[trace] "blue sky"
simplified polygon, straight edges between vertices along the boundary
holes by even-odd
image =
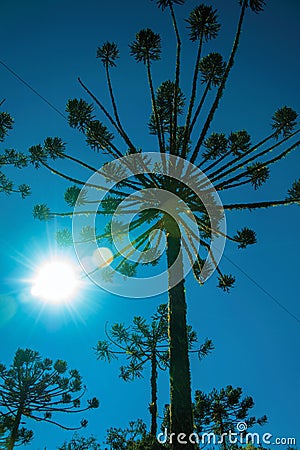
[[[256,415],[268,414],[269,422],[263,429],[278,437],[295,437],[299,439],[299,323],[247,277],[245,273],[296,316],[300,318],[299,293],[299,207],[293,206],[249,213],[227,214],[228,230],[233,231],[246,225],[257,231],[258,244],[243,251],[228,243],[221,263],[223,271],[236,274],[237,284],[229,296],[216,289],[216,278],[212,277],[201,289],[190,275],[187,280],[189,320],[198,333],[200,340],[207,337],[213,340],[216,349],[203,363],[191,359],[193,388],[207,391],[230,384],[243,387],[245,393],[254,396]],[[32,270],[56,251],[54,237],[56,229],[71,225],[69,221],[44,223],[33,221],[32,210],[36,203],[48,203],[52,210],[64,210],[63,193],[68,184],[43,170],[37,172],[30,168],[19,173],[9,172],[18,181],[32,185],[32,196],[25,200],[1,194],[1,275],[0,304],[1,362],[9,363],[17,347],[30,347],[49,357],[66,359],[70,366],[79,369],[88,388],[88,395],[99,397],[101,404],[98,410],[88,415],[90,425],[86,433],[92,432],[102,440],[106,429],[111,426],[124,426],[131,420],[140,417],[148,421],[149,384],[147,374],[143,380],[127,384],[117,378],[117,364],[108,365],[96,361],[93,349],[98,339],[103,338],[105,321],[130,323],[134,315],[150,316],[158,304],[167,300],[165,295],[144,300],[117,298],[92,285],[81,291],[75,299],[71,313],[67,308],[41,308],[39,303],[30,297],[26,280],[32,276]],[[149,27],[162,35],[163,59],[154,66],[155,85],[172,76],[174,39],[168,15],[158,10],[153,2],[131,0],[110,2],[66,0],[22,1],[1,0],[0,30],[1,60],[15,71],[37,91],[63,112],[68,98],[86,98],[76,79],[79,75],[108,106],[105,80],[100,62],[95,57],[97,47],[108,39],[119,43],[121,57],[112,74],[121,115],[129,133],[143,150],[152,151],[155,141],[147,135],[147,123],[151,108],[144,69],[128,56],[128,46],[139,29]],[[279,106],[288,105],[299,111],[298,78],[299,68],[299,2],[295,0],[272,0],[261,15],[248,12],[236,64],[211,131],[227,132],[247,128],[255,141],[269,133],[272,114]],[[102,157],[87,148],[78,132],[70,129],[63,118],[0,65],[0,99],[7,98],[4,107],[15,119],[15,126],[2,148],[14,148],[22,152],[50,136],[60,136],[68,145],[68,152],[102,166]],[[294,180],[299,178],[299,149],[271,170],[271,180],[257,193],[248,188],[233,193],[225,199],[237,201],[283,198]],[[238,15],[237,0],[210,2],[218,8],[222,27],[219,38],[208,46],[206,51],[220,51],[225,57],[229,53]],[[32,449],[54,448],[71,435],[47,425],[33,425],[36,438],[31,445]],[[188,69],[194,58],[194,46],[184,38],[182,89],[188,88],[191,76]],[[168,401],[167,374],[161,374],[159,380],[160,408]],[[178,17],[182,19],[199,3],[191,0],[178,10]],[[182,33],[187,33],[181,20]]]

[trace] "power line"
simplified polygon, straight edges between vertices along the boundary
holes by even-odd
[[[266,295],[282,309],[299,324],[300,324],[300,319],[290,311],[277,299],[263,287],[253,278],[245,271],[227,256],[223,255],[224,259],[228,260],[232,265],[236,268],[247,278]]]
[[[48,100],[42,95],[37,91],[28,83],[12,69],[6,64],[2,61],[0,59],[0,64],[16,78],[34,93],[56,112],[66,120],[67,120],[67,116],[63,113],[57,108]]]

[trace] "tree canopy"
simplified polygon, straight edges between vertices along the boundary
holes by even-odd
[[[62,413],[66,414],[79,413],[99,407],[99,401],[95,398],[88,400],[86,406],[81,406],[82,399],[86,391],[79,373],[76,369],[69,370],[66,362],[62,360],[53,361],[48,358],[42,359],[38,352],[28,349],[17,349],[11,367],[0,364],[0,416],[4,431],[8,435],[3,439],[9,450],[13,449],[16,442],[27,443],[34,437],[32,431],[20,426],[22,419],[46,422],[56,425],[66,430],[79,429],[87,425],[87,419],[82,419],[79,425],[75,427],[65,425],[63,419],[54,419]]]

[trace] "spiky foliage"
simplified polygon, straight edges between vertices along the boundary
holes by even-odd
[[[112,427],[107,430],[106,443],[113,450],[141,450],[147,448],[143,445],[147,435],[147,431],[145,423],[140,419],[136,421],[130,421],[129,426],[123,429],[119,428]]]
[[[158,88],[156,92],[156,104],[157,112],[159,120],[159,126],[162,133],[170,133],[170,127],[172,122],[173,106],[175,85],[173,81],[167,80],[161,84]],[[185,104],[185,97],[180,88],[177,93],[177,100],[176,104],[177,108],[177,114],[180,115],[183,113],[183,109]],[[154,113],[152,113],[150,119],[149,126],[149,130],[151,134],[158,134],[157,126],[156,126]]]
[[[85,204],[85,197],[84,191],[81,190],[78,186],[74,185],[70,187],[65,191],[64,198],[65,202],[71,207],[75,207],[76,202],[81,205]]]
[[[66,147],[65,143],[58,137],[54,137],[54,138],[49,137],[45,139],[44,144],[44,150],[46,154],[50,159],[54,160],[58,158],[64,158],[65,147]]]
[[[101,447],[97,440],[94,436],[87,437],[80,436],[76,433],[75,433],[71,440],[67,442],[63,442],[65,443],[56,450],[101,450]]]
[[[35,206],[33,210],[33,217],[36,219],[43,221],[47,221],[51,219],[52,217],[50,209],[48,208],[46,204],[40,204]]]
[[[2,419],[7,417],[11,422],[5,424],[9,429],[9,435],[7,439],[7,449],[12,450],[16,442],[26,435],[24,431],[20,431],[20,424],[29,419],[50,423],[65,429],[79,429],[87,425],[87,421],[83,419],[78,427],[69,427],[53,418],[58,413],[70,413],[81,412],[98,407],[100,402],[95,398],[88,400],[86,407],[81,407],[81,400],[85,392],[79,372],[73,369],[69,370],[65,361],[61,360],[54,362],[48,358],[42,359],[38,352],[28,349],[17,349],[12,364],[7,368],[1,363],[0,368],[0,378],[2,382],[0,388],[0,414]]]
[[[228,137],[230,148],[233,154],[237,156],[240,155],[241,152],[245,152],[250,149],[251,145],[251,138],[247,131],[246,130],[243,130],[239,131],[230,133],[229,138]]]
[[[201,73],[201,82],[209,84],[211,86],[218,86],[221,82],[225,72],[226,64],[223,60],[222,55],[216,52],[213,52],[202,58],[199,65],[199,69]]]
[[[253,12],[258,13],[264,10],[265,0],[240,0],[240,5],[243,5],[243,3],[247,6],[245,7],[250,7],[250,8]]]
[[[86,133],[87,139],[87,143],[92,149],[97,151],[104,150],[109,147],[114,137],[112,133],[109,132],[107,128],[104,124],[97,120],[92,120],[88,125]]]
[[[238,231],[234,237],[235,240],[239,243],[238,248],[245,248],[249,245],[254,245],[257,241],[256,235],[254,231],[246,227],[245,226],[242,230]]]
[[[202,153],[202,156],[206,159],[210,159],[214,160],[219,157],[227,153],[228,149],[228,140],[225,135],[224,133],[213,133],[210,137],[205,140],[204,145],[205,149],[207,150]]]
[[[7,166],[12,166],[19,169],[27,167],[29,161],[27,156],[22,153],[17,151],[13,149],[4,149],[3,153],[0,156],[0,167],[1,169]],[[20,193],[23,199],[27,197],[31,193],[30,186],[26,184],[22,184],[17,187],[14,186],[14,182],[6,176],[7,175],[0,170],[0,193],[2,192],[8,195],[14,193]],[[5,112],[0,112],[0,143],[2,143],[10,130],[12,129],[14,124],[14,120],[9,113]],[[0,107],[4,101],[0,102],[0,103]]]
[[[102,46],[97,49],[96,57],[100,59],[104,66],[107,67],[105,66],[115,67],[116,65],[115,61],[119,58],[119,50],[116,44],[113,41],[112,43],[107,41]]]
[[[14,120],[9,113],[5,112],[0,112],[0,142],[3,142],[5,138],[9,131],[10,130],[13,128]]]
[[[27,167],[29,160],[28,162],[28,157],[22,153],[15,151],[17,150],[11,149],[5,149],[2,155],[0,155],[0,167],[6,165],[12,165],[16,168],[22,168]]]
[[[231,275],[220,275],[218,279],[219,282],[218,287],[224,291],[225,292],[229,293],[231,288],[234,286],[235,281],[235,277],[230,274]]]
[[[252,185],[253,185],[254,189],[257,189],[269,179],[269,172],[270,174],[269,168],[264,165],[264,164],[259,162],[255,162],[247,167],[248,175]]]
[[[109,111],[83,82],[78,80],[86,94],[94,101],[92,105],[83,100],[72,99],[68,102],[67,109],[70,125],[85,134],[89,145],[103,155],[101,172],[107,181],[116,182],[97,210],[97,217],[105,217],[105,223],[97,227],[101,232],[97,234],[89,229],[84,238],[82,233],[78,237],[85,245],[90,241],[105,242],[112,247],[114,259],[110,268],[102,272],[104,276],[113,283],[116,271],[124,275],[124,279],[131,274],[138,276],[146,264],[150,270],[162,256],[159,243],[166,234],[166,256],[169,275],[182,247],[187,253],[196,279],[202,285],[214,269],[218,274],[218,287],[227,293],[233,285],[235,280],[234,275],[224,275],[211,254],[212,237],[222,235],[238,247],[242,248],[255,242],[254,234],[244,229],[233,236],[223,233],[220,226],[221,218],[218,212],[210,221],[204,204],[182,180],[160,175],[159,170],[149,173],[149,159],[126,131],[119,114],[110,76],[111,62],[115,62],[113,48],[108,46],[105,53],[101,53],[112,107]],[[194,67],[182,64],[182,48],[184,44],[173,6],[183,3],[169,0],[156,2],[160,8],[169,10],[176,39],[175,59],[176,63],[174,78],[167,84],[158,83],[160,90],[156,90],[152,72],[152,64],[161,57],[161,37],[149,29],[140,30],[130,48],[130,52],[137,62],[144,63],[151,98],[150,133],[154,133],[153,144],[162,155],[162,167],[166,153],[179,156],[198,166],[210,180],[218,192],[232,189],[239,199],[249,186],[256,189],[269,179],[270,166],[285,157],[299,146],[297,122],[297,112],[286,106],[279,109],[273,115],[271,130],[256,141],[245,128],[234,132],[234,122],[228,131],[213,129],[210,138],[209,133],[231,74],[241,42],[244,20],[249,9],[259,13],[264,2],[257,0],[242,0],[231,52],[225,63],[219,54],[212,51],[210,42],[207,57],[202,55],[206,42],[216,37],[220,28],[216,10],[206,5],[201,5],[194,9],[188,19],[189,34],[192,41],[197,41]],[[170,340],[170,386],[171,402],[170,410],[171,430],[176,435],[183,430],[188,436],[193,430],[186,303],[183,268],[180,264],[182,271],[179,283],[170,284],[168,292],[169,306],[168,328]],[[70,168],[69,174],[55,168],[49,164],[49,157],[42,145],[32,152],[32,162],[38,167],[43,166],[80,188],[85,184],[87,170],[94,172],[99,169],[99,159],[95,157],[96,168],[65,153],[64,157],[85,171],[82,178],[74,179],[74,173],[80,172]],[[149,189],[167,191],[181,197],[180,208],[184,202],[188,208],[180,219],[180,227],[161,209],[162,203],[156,198],[137,197],[135,193]],[[299,203],[297,183],[288,193],[288,198],[281,200],[258,201],[252,191],[254,201],[224,204],[224,210],[251,210],[295,203]],[[135,166],[139,173],[117,182],[118,175],[126,174],[127,167],[122,167],[113,161],[125,155],[138,155]],[[129,210],[134,216],[129,230],[132,247],[122,243],[127,230],[126,214]],[[194,216],[200,239],[196,239],[199,249],[194,250],[193,232],[190,228],[189,214]],[[72,216],[72,212],[60,214],[41,209],[34,212],[37,216],[48,217]],[[180,105],[183,98],[181,79],[185,71],[184,80],[191,79],[190,92],[185,93],[185,106]],[[199,181],[201,192],[214,204],[207,183]],[[143,256],[151,248],[149,237],[155,230],[159,230],[150,253],[150,260]],[[94,105],[98,107],[109,126],[97,122]],[[114,237],[111,226],[115,208],[119,209]],[[82,209],[82,214],[90,214],[89,205]],[[114,246],[114,238],[121,244],[121,250]],[[140,252],[136,258],[131,258],[134,251]],[[99,191],[106,188],[100,185],[95,187]],[[188,253],[192,247],[195,259]],[[114,162],[106,166],[108,158]],[[210,264],[203,263],[210,256]],[[148,211],[140,210],[147,204]],[[113,132],[117,139],[112,139]]]
[[[151,1],[156,1],[157,4],[159,8],[160,8],[163,10],[166,8],[171,7],[174,5],[183,5],[185,2],[185,0],[153,0]]]
[[[290,135],[293,131],[297,124],[297,120],[298,114],[292,108],[285,106],[283,107],[278,109],[274,114],[272,118],[273,122],[272,124],[272,128],[276,130],[278,136],[281,132],[285,137]]]
[[[240,422],[245,422],[247,425],[247,429],[251,428],[254,424],[264,425],[267,421],[267,417],[265,415],[259,418],[252,416],[249,417],[250,410],[254,407],[254,402],[251,396],[242,397],[243,393],[241,387],[235,388],[229,385],[219,390],[215,389],[207,395],[202,391],[198,390],[195,392],[194,411],[195,428],[197,433],[213,433],[217,436],[225,436],[228,432],[236,429],[236,425]],[[228,443],[226,436],[221,445],[224,450],[228,449]]]
[[[287,199],[289,200],[293,200],[297,202],[300,202],[300,179],[293,183],[292,188],[288,190],[288,195]]]
[[[30,159],[30,163],[37,169],[40,168],[41,164],[45,163],[47,159],[47,156],[45,151],[41,144],[39,144],[29,148]]]
[[[217,11],[210,6],[204,4],[200,4],[200,5],[193,9],[189,16],[187,20],[190,31],[190,37],[191,41],[196,41],[202,38],[206,41],[216,38],[220,29],[220,25],[217,20]]]
[[[210,433],[215,434],[215,437],[222,450],[227,450],[231,448],[232,442],[230,443],[228,437],[229,432],[234,433],[236,427],[239,422],[245,422],[247,427],[247,431],[256,424],[263,425],[267,422],[267,418],[264,414],[260,419],[250,415],[251,410],[254,406],[253,398],[250,396],[243,397],[243,392],[241,387],[235,388],[229,385],[219,390],[214,389],[208,394],[200,390],[196,390],[195,393],[193,406],[194,424],[195,442],[201,443],[201,435],[204,439],[202,444],[206,445]],[[164,418],[162,428],[168,435],[170,431],[169,405],[165,405]]]
[[[97,359],[104,360],[108,362],[118,358],[122,355],[126,356],[126,364],[120,367],[120,377],[125,381],[130,381],[143,376],[143,371],[148,361],[151,365],[151,377],[150,381],[151,389],[151,402],[149,405],[149,409],[151,416],[151,434],[156,437],[157,427],[157,416],[158,412],[157,401],[157,382],[158,370],[165,370],[169,365],[168,342],[168,308],[166,304],[163,304],[158,307],[156,313],[152,316],[150,324],[143,318],[139,316],[134,317],[132,325],[127,327],[121,323],[115,323],[109,331],[106,327],[106,331],[107,340],[101,340],[97,342],[96,351]],[[188,329],[189,345],[190,351],[197,353],[200,360],[210,353],[214,348],[212,342],[207,339],[197,350],[193,350],[194,345],[197,341],[197,336],[190,326]]]
[[[0,444],[3,449],[7,447],[7,443],[9,438],[10,432],[14,424],[14,416],[10,415],[2,416],[0,413]],[[32,430],[29,430],[24,427],[19,427],[19,429],[16,437],[15,446],[25,445],[31,442],[33,438],[33,434]]]
[[[82,99],[74,99],[68,101],[66,108],[66,112],[68,113],[68,119],[69,125],[73,128],[77,128],[81,131],[85,131],[86,126],[91,123],[94,117],[93,113],[94,109],[93,105],[88,104],[87,102]]]
[[[136,34],[136,38],[134,42],[129,45],[130,49],[130,54],[134,57],[137,62],[142,62],[145,64],[149,61],[154,61],[160,59],[161,51],[161,40],[160,35],[155,33],[151,29],[147,28],[149,29],[144,29],[140,31]]]

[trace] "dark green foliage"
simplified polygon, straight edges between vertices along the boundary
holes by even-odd
[[[250,9],[256,13],[258,13],[264,10],[265,1],[263,0],[240,0],[239,2],[241,6],[244,2],[246,5],[246,7],[250,7]]]
[[[201,73],[201,82],[206,83],[213,86],[219,86],[220,82],[221,82],[225,72],[226,64],[223,60],[223,58],[221,54],[214,52],[202,58],[199,65],[199,69]]]
[[[297,120],[298,114],[292,108],[285,106],[276,111],[273,116],[272,119],[273,121],[272,128],[276,130],[278,135],[282,132],[285,137],[290,135],[293,131],[295,127],[297,124]]]
[[[290,200],[295,200],[299,202],[300,202],[300,179],[293,183],[292,188],[288,190],[288,195],[287,199]]]
[[[110,450],[165,450],[169,448],[169,446],[162,445],[158,443],[157,437],[147,433],[146,425],[144,423],[141,419],[137,419],[139,420],[129,422],[129,426],[125,428],[118,428],[112,427],[107,430],[106,443],[109,446]]]
[[[125,260],[124,260],[119,264],[118,268],[119,272],[126,277],[133,277],[136,275],[137,271],[137,263],[131,263]]]
[[[45,139],[44,144],[44,150],[47,155],[50,159],[54,160],[58,158],[63,158],[66,145],[63,142],[59,137],[55,137],[53,138],[49,137]]]
[[[106,331],[108,340],[98,342],[96,349],[97,358],[105,360],[109,362],[118,357],[117,349],[121,350],[128,360],[128,364],[120,368],[120,377],[126,381],[133,380],[141,375],[141,371],[144,365],[149,359],[153,351],[155,351],[155,357],[160,368],[165,370],[167,362],[166,358],[168,334],[167,309],[167,305],[163,304],[158,307],[157,312],[152,316],[152,320],[149,325],[145,319],[139,316],[134,317],[132,326],[128,327],[121,323],[117,323],[112,326],[110,331]],[[162,345],[161,350],[157,347]]]
[[[87,136],[86,142],[92,149],[97,151],[104,150],[109,147],[111,143],[114,138],[113,134],[109,132],[107,128],[104,124],[97,120],[92,120],[94,121],[90,121],[86,129],[86,138]]]
[[[200,4],[200,5],[193,9],[187,21],[189,25],[188,27],[190,30],[190,37],[191,41],[196,41],[202,38],[206,41],[216,38],[220,29],[220,25],[217,20],[217,10],[215,10],[210,6],[204,4]]]
[[[257,242],[256,235],[254,231],[246,227],[245,226],[242,230],[238,231],[234,237],[235,240],[239,243],[238,248],[245,248],[249,245],[255,244]]]
[[[68,371],[67,363],[61,359],[54,362],[48,358],[42,359],[38,353],[30,349],[17,349],[13,362],[8,369],[2,363],[0,366],[0,378],[3,382],[0,387],[0,407],[2,417],[7,417],[11,418],[11,424],[8,426],[10,434],[7,440],[9,449],[13,448],[15,442],[20,439],[19,428],[21,423],[22,417],[29,419],[51,423],[66,429],[77,429],[68,427],[53,419],[53,415],[57,413],[76,412],[81,412],[99,407],[99,401],[95,398],[89,400],[86,407],[80,408],[81,400],[86,388],[82,386],[81,376],[77,370],[72,370]],[[86,426],[87,422],[83,420],[78,428]]]
[[[185,0],[151,0],[156,2],[159,8],[161,8],[163,10],[168,7],[175,5],[181,5],[185,3]]]
[[[229,146],[233,154],[239,156],[241,152],[245,152],[250,149],[251,143],[251,137],[246,130],[242,130],[235,132],[231,132],[228,138],[229,144]]]
[[[136,421],[129,422],[129,427],[124,429],[118,428],[113,427],[107,430],[106,444],[109,445],[111,450],[134,450],[143,449],[142,445],[143,441],[146,437],[146,426],[144,422],[140,419]]]
[[[0,168],[7,166],[12,166],[19,169],[27,167],[29,161],[28,157],[21,153],[13,149],[5,149],[3,153],[0,156]],[[23,200],[31,193],[30,186],[26,184],[22,184],[15,188],[13,182],[0,170],[0,193],[2,192],[8,195],[14,193],[20,193]],[[8,113],[4,112],[0,112],[0,143],[3,142],[9,130],[13,128],[14,121],[12,117]],[[0,107],[3,102],[4,101],[0,102]]]
[[[75,185],[68,188],[67,189],[64,195],[64,199],[67,204],[71,207],[75,207],[76,202],[80,205],[84,205],[86,196],[84,194],[84,190],[82,193],[80,188]]]
[[[0,142],[3,142],[5,138],[8,133],[8,131],[12,129],[13,128],[14,120],[9,113],[5,112],[0,112]]]
[[[19,185],[18,189],[21,194],[21,196],[23,199],[27,197],[27,196],[31,194],[31,189],[29,185],[25,184],[20,184],[22,185]]]
[[[98,341],[96,349],[97,358],[109,362],[122,356],[126,358],[126,364],[121,366],[119,376],[125,381],[132,381],[143,376],[143,372],[146,364],[150,361],[151,367],[151,402],[149,406],[151,417],[151,434],[155,437],[157,430],[157,383],[158,369],[163,370],[169,367],[169,355],[168,350],[169,346],[168,327],[168,307],[165,303],[159,306],[150,323],[143,318],[139,316],[134,317],[132,325],[127,327],[121,323],[115,323],[110,330],[106,330],[107,340]],[[189,325],[187,328],[189,350],[198,354],[199,359],[202,359],[210,353],[214,348],[212,341],[207,339],[197,350],[192,350],[197,340],[197,334]],[[113,435],[120,439],[120,433],[117,433]],[[121,433],[123,440],[124,435]]]
[[[168,132],[170,127],[173,111],[173,106],[175,86],[174,82],[167,80],[160,85],[157,90],[156,95],[156,105],[160,128],[162,132]],[[182,114],[185,102],[185,97],[180,88],[177,92],[177,113],[178,115]],[[154,114],[152,112],[150,119],[149,126],[149,130],[151,134],[157,134],[157,126],[156,126]]]
[[[58,447],[58,449],[56,450],[101,450],[101,447],[94,436],[91,436],[87,438],[82,436],[79,436],[76,432],[69,442],[65,442],[62,446]]]
[[[36,169],[40,168],[41,164],[46,162],[47,160],[47,155],[45,149],[39,144],[29,148],[30,160],[30,162]]]
[[[13,188],[13,182],[6,177],[6,175],[1,172],[0,173],[0,192],[5,192],[3,193],[9,194],[12,192]]]
[[[198,434],[212,432],[219,436],[230,431],[235,430],[237,424],[242,421],[246,423],[249,429],[255,424],[263,425],[267,420],[266,416],[257,419],[251,415],[249,418],[249,412],[254,406],[253,398],[249,396],[242,398],[242,388],[234,388],[229,385],[225,388],[219,390],[213,389],[212,393],[206,394],[198,389],[195,393],[194,412],[195,427]],[[226,441],[221,447],[226,448]]]
[[[228,140],[225,135],[224,133],[212,133],[212,135],[204,141],[204,146],[207,150],[204,152],[202,154],[205,159],[213,159],[213,160],[225,154],[228,150]]]
[[[66,111],[68,114],[68,120],[69,124],[72,128],[76,128],[83,132],[85,131],[87,124],[90,124],[94,117],[93,114],[94,107],[92,105],[81,99],[75,99],[67,101]]]
[[[268,167],[263,164],[264,163],[255,162],[247,167],[248,175],[255,190],[257,189],[269,179],[269,175],[270,171]]]
[[[115,60],[119,58],[119,51],[117,46],[113,41],[112,43],[107,41],[102,46],[97,49],[96,57],[100,59],[104,66],[106,67],[110,66],[111,67],[115,67],[116,65]]]
[[[122,201],[124,199],[121,197],[117,198],[119,197],[108,195],[107,194],[103,200],[102,199],[101,206],[102,210],[109,215],[111,215],[116,209]]]
[[[297,112],[286,106],[275,112],[272,119],[272,133],[260,137],[252,145],[250,136],[246,130],[232,132],[228,135],[216,132],[207,138],[222,98],[240,47],[244,20],[248,9],[258,12],[263,9],[264,0],[243,0],[230,53],[225,64],[220,53],[212,52],[209,44],[209,54],[201,59],[204,43],[217,37],[220,28],[216,10],[209,6],[202,4],[193,9],[187,21],[191,41],[198,41],[194,67],[188,69],[182,60],[184,41],[181,37],[181,28],[178,24],[173,6],[184,4],[181,0],[159,0],[155,3],[162,9],[169,8],[176,41],[174,79],[161,84],[156,93],[151,66],[151,62],[161,58],[161,36],[148,29],[139,30],[134,41],[130,46],[130,52],[137,62],[144,62],[151,100],[150,133],[157,137],[157,153],[179,156],[203,169],[217,191],[249,185],[257,189],[268,179],[270,165],[280,160],[300,144],[296,139]],[[104,66],[112,109],[108,110],[80,79],[80,84],[105,116],[110,128],[95,119],[93,106],[82,100],[72,99],[68,103],[69,124],[84,133],[90,146],[112,160],[132,154],[140,155],[140,160],[134,164],[134,169],[141,170],[138,175],[125,177],[112,188],[98,213],[112,215],[122,199],[126,200],[134,192],[150,188],[168,191],[178,195],[188,206],[187,214],[195,217],[200,237],[200,248],[196,260],[188,255],[197,280],[202,284],[213,269],[219,274],[217,286],[227,293],[236,281],[233,275],[224,275],[212,256],[203,274],[205,255],[210,255],[213,236],[220,234],[243,248],[256,242],[255,232],[245,227],[234,236],[227,236],[221,228],[221,215],[217,211],[210,221],[203,203],[182,182],[156,173],[149,173],[147,157],[136,147],[123,126],[118,110],[117,99],[114,94],[109,68],[114,66],[119,54],[116,44],[107,42],[96,51]],[[193,431],[190,381],[188,333],[184,281],[169,289],[169,320],[168,324],[170,359],[166,358],[163,363],[170,364],[170,382],[171,402],[170,411],[171,431],[177,434],[183,430],[188,434]],[[154,198],[154,203],[149,202],[149,209],[141,213],[140,204],[131,201],[132,211],[136,216],[130,229],[133,246],[142,253],[149,249],[149,235],[155,228],[168,235],[166,255],[169,269],[179,253],[180,245],[188,249],[193,240],[189,227],[189,218],[182,218],[183,226],[187,228],[185,237],[171,220],[168,214],[159,212]],[[128,358],[127,364],[121,370],[122,377],[129,380],[133,374],[138,377],[143,375],[139,360],[139,337],[135,336],[128,349],[125,336],[123,345]],[[225,210],[243,209],[250,210],[284,204],[299,203],[299,180],[289,189],[287,200],[250,203],[233,203],[224,205]],[[127,276],[135,276],[139,264],[144,265],[146,261],[143,257],[134,262],[130,262],[131,253],[125,247],[114,255],[115,270]],[[92,229],[83,230],[81,237],[86,243],[92,241],[112,243],[111,216],[103,226],[101,233],[96,238]],[[101,173],[109,181],[115,181],[129,172],[116,164],[107,165],[104,157]],[[37,146],[31,153],[32,163],[37,167],[46,163],[48,154],[45,148]],[[51,213],[46,205],[38,205],[33,214],[42,220],[63,215],[70,217],[70,213]],[[184,95],[180,88],[188,77],[192,80],[189,98],[186,105]],[[211,190],[205,188],[208,184],[199,180],[198,186],[212,204]],[[125,223],[120,215],[117,237],[121,243],[124,235]],[[110,347],[104,344],[98,349],[104,358],[109,358]],[[78,185],[85,184],[82,180],[70,180],[71,176],[58,172],[59,175]],[[65,155],[81,167],[94,170],[82,161]],[[113,271],[107,268],[102,277],[112,281]],[[149,409],[155,418],[155,400],[151,402]],[[76,191],[71,195],[70,204],[74,204],[76,195]],[[59,240],[69,239],[68,235],[60,234]],[[277,152],[273,159],[266,158],[272,152]],[[154,255],[160,249],[158,244],[153,250]],[[202,89],[197,89],[200,82],[204,85]],[[117,135],[113,143],[113,136],[112,131]],[[203,159],[197,160],[203,151]]]
[[[151,29],[147,28],[149,29],[144,29],[140,31],[136,34],[136,39],[133,43],[129,45],[130,49],[130,54],[134,57],[137,62],[142,62],[145,64],[149,61],[159,60],[161,53],[161,40],[160,35],[155,33]]]
[[[218,278],[219,283],[217,287],[221,289],[225,292],[229,293],[235,282],[235,277],[230,274],[231,275],[220,275]]]
[[[13,415],[0,415],[0,445],[7,447],[7,445],[10,433],[14,425],[15,420]],[[29,430],[24,427],[19,427],[18,431],[16,434],[16,438],[15,442],[17,446],[29,444],[33,438],[33,434],[32,430]],[[1,449],[5,447],[0,447]]]
[[[52,218],[50,210],[47,206],[46,204],[38,204],[40,205],[36,205],[33,210],[33,217],[36,219],[43,221],[47,221],[51,219]]]
[[[27,157],[22,153],[18,152],[13,149],[5,149],[3,154],[1,155],[0,156],[0,167],[4,165],[12,165],[17,168],[22,168],[27,167],[28,163],[29,162]]]

